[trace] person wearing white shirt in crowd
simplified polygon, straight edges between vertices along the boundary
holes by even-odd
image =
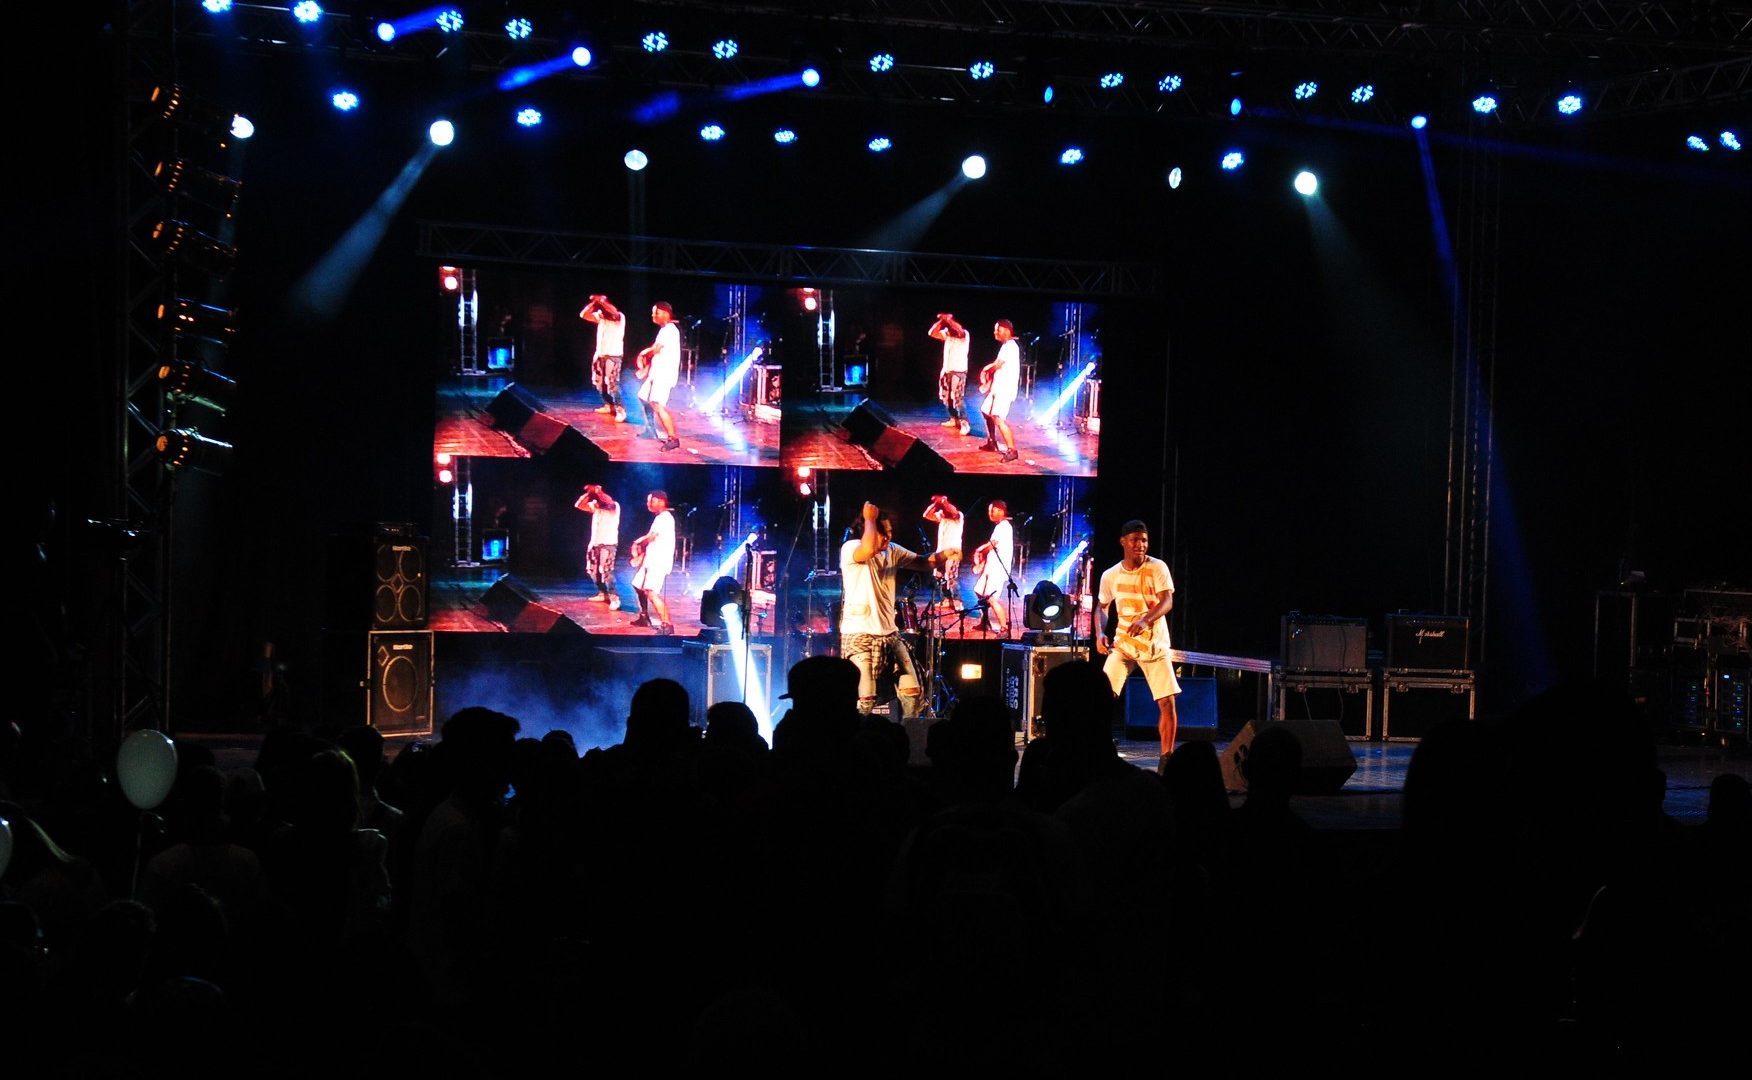
[[[621,378],[626,321],[624,315],[603,294],[592,295],[578,315],[582,320],[596,324],[596,339],[591,368],[592,385],[602,394],[604,404],[596,409],[596,413],[609,414],[616,423],[626,421],[626,410],[621,404]]]
[[[654,515],[650,531],[631,542],[630,547],[639,566],[632,581],[641,613],[631,621],[631,625],[653,627],[659,635],[674,634],[666,602],[662,594],[665,579],[672,569],[676,540],[674,515],[669,509],[666,491],[657,490],[648,494],[647,507]]]
[[[620,505],[597,484],[585,486],[583,493],[575,503],[575,508],[593,515],[587,554],[586,572],[599,591],[589,600],[596,602],[606,602],[611,610],[618,610],[621,605],[614,577],[620,518]]]
[[[641,350],[636,359],[636,372],[644,381],[637,395],[646,408],[648,434],[662,439],[661,448],[666,451],[679,448],[680,441],[667,406],[669,395],[679,380],[681,357],[681,341],[671,305],[663,300],[653,305],[651,317],[658,330],[654,343]]]
[[[844,602],[840,622],[841,656],[852,661],[859,671],[858,710],[868,716],[892,689],[899,700],[903,718],[917,716],[922,709],[922,690],[912,657],[900,637],[895,617],[898,573],[903,570],[927,572],[943,562],[947,553],[941,550],[925,558],[892,542],[892,521],[872,503],[863,504],[861,537],[843,543],[839,559]]]

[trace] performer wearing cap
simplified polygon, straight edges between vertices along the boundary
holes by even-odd
[[[980,449],[999,451],[1000,462],[1012,462],[1020,457],[1006,417],[1019,391],[1020,369],[1020,349],[1014,338],[1014,326],[1008,319],[1001,319],[994,326],[993,338],[1001,344],[996,359],[981,370],[981,386],[987,391],[980,408],[987,421],[987,439]]]
[[[594,411],[611,415],[614,422],[625,422],[626,412],[620,401],[620,386],[626,321],[623,314],[602,294],[592,295],[578,315],[582,320],[596,324],[596,339],[591,368],[592,384],[602,396],[604,403]]]
[[[950,553],[940,550],[925,558],[892,542],[892,522],[876,505],[866,502],[862,508],[862,533],[859,539],[846,541],[841,550],[840,563],[844,600],[841,622],[841,655],[855,664],[859,671],[858,712],[870,715],[892,685],[900,701],[902,717],[918,716],[922,706],[922,691],[912,657],[901,640],[895,620],[897,575],[902,569],[925,573],[945,561]]]
[[[994,524],[989,540],[975,549],[974,558],[977,574],[974,590],[986,613],[986,621],[992,631],[1003,638],[1008,636],[1007,586],[1014,576],[1014,529],[1008,518],[1006,501],[999,499],[988,504],[988,519]]]
[[[641,613],[631,621],[631,625],[653,627],[659,635],[672,635],[674,630],[662,592],[665,580],[672,568],[676,541],[674,516],[669,509],[666,491],[654,490],[647,497],[647,507],[654,515],[650,530],[630,544],[637,569],[633,582]],[[651,615],[656,615],[656,623],[652,622]]]
[[[940,313],[929,331],[929,335],[943,342],[942,363],[939,378],[939,398],[948,410],[949,417],[941,426],[958,429],[960,434],[967,435],[971,429],[966,417],[964,400],[968,366],[969,335],[950,313]]]
[[[1169,632],[1165,616],[1173,608],[1174,584],[1166,563],[1148,555],[1148,532],[1144,521],[1134,520],[1124,523],[1120,540],[1123,560],[1101,573],[1097,599],[1102,612],[1110,603],[1117,604],[1117,630],[1110,642],[1102,618],[1095,619],[1095,647],[1107,657],[1103,667],[1116,697],[1122,694],[1125,681],[1133,668],[1142,670],[1159,709],[1158,726],[1162,756],[1172,753],[1177,732],[1176,696],[1181,692],[1169,658]]]
[[[681,349],[679,330],[674,323],[673,309],[668,302],[660,301],[653,305],[651,317],[658,330],[654,343],[639,352],[636,359],[637,374],[644,382],[636,396],[646,406],[647,430],[652,436],[662,438],[661,448],[666,451],[679,448],[680,444],[673,421],[667,408],[669,394],[679,380]]]

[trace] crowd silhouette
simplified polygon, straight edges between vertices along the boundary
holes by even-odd
[[[1246,801],[1232,808],[1212,746],[1186,742],[1153,773],[1124,762],[1111,739],[1112,691],[1097,667],[1067,662],[1046,678],[1043,735],[1018,755],[1009,716],[998,701],[969,697],[928,730],[927,767],[912,766],[902,726],[858,713],[856,668],[821,656],[796,664],[770,750],[745,705],[715,703],[695,729],[686,690],[666,678],[643,683],[628,704],[624,740],[580,754],[565,731],[531,732],[502,712],[467,707],[387,760],[379,733],[278,728],[264,738],[253,768],[222,770],[199,743],[179,743],[176,784],[157,814],[134,811],[101,765],[49,733],[7,724],[0,761],[0,811],[14,838],[0,884],[0,1010],[10,1076],[335,1075],[510,1077],[588,1069],[712,1068],[1068,1072],[1141,1068],[1451,1068],[1463,1063],[1653,1066],[1731,1046],[1745,1013],[1752,932],[1752,803],[1744,776],[1724,773],[1711,787],[1707,824],[1684,827],[1665,815],[1654,741],[1627,704],[1589,684],[1558,688],[1495,724],[1455,721],[1432,730],[1412,755],[1399,830],[1318,830],[1295,810],[1301,747],[1288,729],[1266,727],[1250,747]]]

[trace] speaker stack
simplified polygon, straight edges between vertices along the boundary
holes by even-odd
[[[326,721],[336,728],[368,723],[386,735],[422,735],[433,731],[433,633],[426,629],[428,614],[427,542],[412,523],[378,523],[374,528],[331,536],[328,550],[324,685]]]
[[[903,471],[916,474],[947,475],[954,472],[947,460],[927,443],[902,429],[882,407],[867,399],[855,408],[841,424],[849,442],[864,448],[886,470]]]

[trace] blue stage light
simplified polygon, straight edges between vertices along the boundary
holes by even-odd
[[[1318,90],[1318,83],[1313,81],[1304,81],[1296,86],[1294,90],[1294,96],[1297,101],[1304,101],[1310,99],[1315,96]]]
[[[961,170],[964,176],[971,180],[977,180],[983,178],[987,172],[987,162],[983,156],[975,154],[969,156],[962,161]]]
[[[533,107],[526,107],[519,110],[516,114],[516,123],[526,128],[541,125],[543,118],[541,112]]]
[[[320,19],[324,13],[322,7],[314,0],[301,0],[292,7],[292,13],[295,19],[301,23],[308,24],[313,23]]]
[[[1174,166],[1168,171],[1167,178],[1167,182],[1170,189],[1178,189],[1182,182],[1183,178],[1183,174],[1182,169],[1178,166]]]
[[[255,134],[255,126],[251,120],[242,114],[234,114],[229,130],[234,139],[247,140]]]
[[[729,393],[738,389],[747,373],[763,354],[764,346],[756,346],[752,351],[739,361],[719,386],[698,405],[698,410],[703,413],[715,413],[725,398]]]
[[[1157,84],[1159,92],[1171,93],[1180,89],[1183,84],[1182,76],[1178,74],[1166,74],[1159,79]]]
[[[653,31],[645,34],[641,40],[642,49],[648,53],[656,53],[667,50],[669,43],[666,33],[659,31]]]
[[[991,61],[981,60],[971,64],[968,69],[970,76],[976,80],[988,79],[995,74],[995,66]]]
[[[1075,165],[1083,161],[1084,157],[1084,153],[1080,148],[1073,146],[1065,149],[1061,154],[1059,160],[1062,165]]]
[[[868,150],[872,152],[885,152],[891,149],[892,145],[892,141],[886,136],[877,136],[870,139],[867,144]]]
[[[773,138],[776,144],[787,145],[795,142],[798,138],[797,134],[794,130],[787,128],[781,128],[774,131]]]
[[[819,85],[821,78],[819,70],[814,67],[806,67],[801,73],[800,77],[803,85],[809,88],[813,88]]]
[[[1719,138],[1720,144],[1727,149],[1737,151],[1741,150],[1741,144],[1737,137],[1736,133],[1731,130],[1725,130],[1720,133]]]
[[[533,29],[531,21],[526,18],[516,17],[507,21],[505,28],[507,34],[510,39],[518,41],[527,39],[532,35]]]
[[[1049,83],[1042,88],[1042,105],[1049,105],[1053,102],[1055,93],[1054,87]]]
[[[429,137],[432,143],[439,147],[445,147],[452,144],[456,134],[454,124],[445,118],[432,122],[429,128]]]
[[[1236,150],[1225,153],[1220,162],[1222,169],[1232,171],[1239,169],[1245,162],[1245,156],[1241,151]]]
[[[1050,423],[1067,404],[1073,400],[1083,383],[1091,376],[1096,366],[1095,362],[1089,361],[1079,373],[1063,386],[1052,402],[1042,410],[1033,414],[1033,419],[1039,423]]]
[[[1580,96],[1573,94],[1568,94],[1558,99],[1556,106],[1558,113],[1567,116],[1576,114],[1581,110],[1583,102]]]
[[[1361,104],[1372,100],[1375,93],[1375,89],[1372,84],[1362,84],[1353,89],[1350,96],[1352,103]]]
[[[394,24],[388,21],[383,21],[378,23],[376,30],[376,36],[383,42],[387,43],[393,41],[397,35],[397,30]]]
[[[712,123],[700,127],[699,136],[703,141],[714,142],[722,140],[726,134],[725,130],[720,124]]]
[[[1126,76],[1121,72],[1109,72],[1100,77],[1099,84],[1102,89],[1115,89],[1123,85]]]
[[[223,14],[228,12],[233,8],[232,0],[202,0],[202,7],[209,12],[213,14]]]
[[[462,31],[464,24],[464,17],[460,10],[452,8],[440,11],[436,18],[437,25],[441,32],[448,33],[456,33]]]
[[[739,53],[739,43],[733,38],[724,38],[716,41],[712,47],[713,56],[720,60],[731,60]]]
[[[1311,197],[1318,191],[1319,183],[1316,174],[1307,170],[1302,170],[1296,175],[1293,182],[1294,189],[1305,197]]]
[[[1493,95],[1485,94],[1474,99],[1471,104],[1474,110],[1481,115],[1490,113],[1496,110],[1498,106],[1498,101]]]
[[[623,156],[623,163],[628,170],[635,172],[642,171],[648,164],[648,156],[640,149],[631,149]]]
[[[1078,558],[1087,547],[1089,541],[1085,539],[1078,542],[1053,570],[1049,579],[1055,583],[1062,584]]]
[[[1230,101],[1229,110],[1232,116],[1237,116],[1242,112],[1243,106],[1242,98],[1235,97]]]
[[[892,70],[895,64],[895,58],[892,53],[883,52],[871,56],[869,63],[870,70],[875,73],[883,73]]]
[[[336,109],[343,112],[351,111],[357,108],[360,102],[356,94],[347,90],[342,90],[334,93],[331,98],[332,105]]]
[[[593,62],[593,55],[590,49],[581,45],[574,48],[570,55],[572,64],[581,68],[587,67]]]
[[[1687,137],[1686,144],[1689,148],[1696,151],[1705,152],[1709,151],[1709,145],[1701,136],[1693,134]]]
[[[1418,114],[1411,117],[1410,122],[1410,126],[1415,130],[1422,130],[1427,126],[1428,120],[1427,116],[1422,114]]]

